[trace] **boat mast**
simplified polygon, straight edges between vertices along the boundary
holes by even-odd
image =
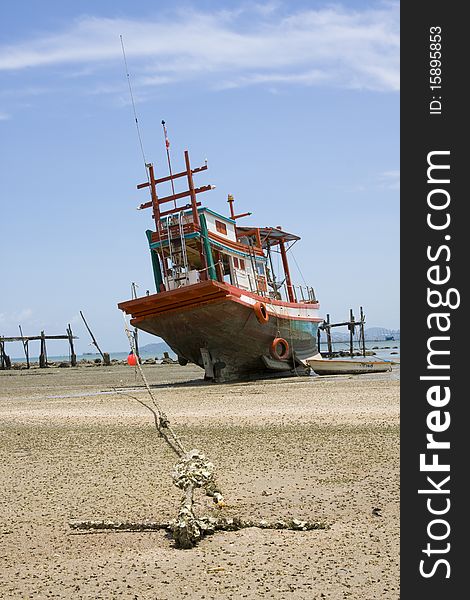
[[[234,201],[234,197],[232,194],[228,194],[228,198],[227,202],[229,203],[230,207],[230,213],[231,217],[234,221],[239,218],[241,218],[247,216],[251,216],[252,213],[250,212],[243,213],[236,215],[234,211],[233,205]]]
[[[191,201],[191,206],[193,218],[193,221],[196,227],[200,227],[199,216],[197,208],[196,191],[194,186],[191,167],[190,165],[189,154],[187,150],[185,150],[184,153],[187,179]]]
[[[150,191],[151,200],[142,204],[137,208],[141,209],[152,208],[156,229],[155,242],[160,245],[161,251],[161,259],[164,278],[167,279],[168,275],[168,270],[162,244],[165,240],[164,232],[162,230],[162,217],[168,216],[176,213],[180,213],[190,207],[191,211],[194,231],[201,232],[201,224],[199,216],[198,209],[201,203],[197,201],[197,194],[214,189],[215,186],[210,185],[194,188],[193,174],[206,170],[208,168],[207,164],[197,168],[191,168],[188,150],[184,152],[186,170],[176,173],[172,173],[170,169],[170,175],[156,179],[153,164],[147,162],[146,167],[148,171],[148,181],[137,185],[137,189],[149,187]],[[207,270],[209,262],[207,261],[202,242],[200,239],[197,244],[202,267],[201,270],[201,275],[203,279],[207,279]],[[169,181],[172,183],[172,194],[159,198],[157,192],[157,185]],[[173,185],[174,179],[185,177],[187,180],[189,189],[183,192],[175,193]],[[189,197],[191,202],[184,206],[176,207],[176,201],[180,199]],[[174,208],[167,210],[161,211],[161,205],[172,201],[174,204]]]
[[[173,182],[172,174],[172,170],[170,156],[169,147],[170,149],[170,144],[167,133],[166,125],[164,120],[162,120],[161,123],[162,124],[165,141],[165,143],[167,158],[168,163],[169,173],[171,177],[171,182],[172,192],[174,196],[175,194],[174,181]],[[174,206],[176,209],[176,200],[174,200]]]
[[[283,266],[286,284],[288,298],[290,302],[294,303],[296,300],[294,295],[293,288],[291,281],[289,266],[286,251],[284,238],[279,240],[279,244],[280,250]]]

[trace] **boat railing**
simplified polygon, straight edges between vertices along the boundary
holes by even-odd
[[[302,285],[291,285],[292,290],[295,302],[298,303],[312,304],[317,303],[317,301],[314,288],[312,286]],[[284,294],[285,299],[289,297],[288,292],[287,285],[285,281],[281,288]]]
[[[293,293],[296,295],[298,302],[309,303],[316,303],[317,301],[314,288],[311,286],[306,286],[308,285],[302,286],[300,285],[296,287],[299,291],[299,294]]]

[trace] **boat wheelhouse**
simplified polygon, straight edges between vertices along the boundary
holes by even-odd
[[[204,368],[206,378],[221,381],[273,374],[306,373],[309,369],[306,359],[317,355],[317,328],[322,319],[318,315],[319,306],[313,288],[293,285],[287,255],[289,248],[301,238],[278,227],[240,226],[238,220],[252,213],[235,214],[233,196],[228,196],[230,216],[225,216],[201,205],[197,194],[214,189],[211,185],[195,188],[193,180],[194,175],[207,169],[207,164],[193,170],[186,150],[184,171],[156,179],[153,165],[148,163],[148,181],[138,185],[138,189],[149,188],[151,200],[140,205],[140,209],[152,208],[156,229],[146,231],[151,255],[156,290],[154,294],[120,303],[119,307],[132,317],[132,325],[164,339],[178,356],[180,364],[192,362]],[[172,193],[161,198],[157,193],[157,187],[171,181]],[[174,180],[186,179],[188,189],[177,194],[174,190]],[[275,273],[273,257],[276,253],[282,264],[282,274]],[[176,205],[184,199],[190,199],[186,205]]]

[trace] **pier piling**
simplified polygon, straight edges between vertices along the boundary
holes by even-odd
[[[352,309],[350,309],[350,320],[348,326],[348,327],[350,334],[350,356],[353,357],[354,353],[354,347],[353,349],[354,340],[355,324],[355,320]]]
[[[67,330],[66,330],[70,347],[70,363],[72,367],[76,366],[77,362],[75,351],[74,352],[73,336],[70,323],[68,325]]]
[[[46,340],[44,331],[41,331],[40,338],[41,343],[40,348],[39,363],[39,367],[42,368],[46,368],[47,366]]]

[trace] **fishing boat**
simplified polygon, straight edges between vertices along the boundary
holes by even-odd
[[[205,378],[218,382],[273,375],[305,374],[311,371],[306,359],[317,355],[317,326],[323,321],[319,315],[319,305],[312,287],[294,285],[291,278],[288,255],[291,248],[301,237],[286,231],[281,227],[241,226],[238,220],[251,216],[249,212],[235,214],[233,195],[228,195],[229,217],[204,206],[198,199],[199,195],[215,188],[210,185],[195,187],[194,176],[208,169],[207,163],[197,168],[191,168],[189,153],[184,151],[185,169],[173,174],[169,159],[170,175],[156,178],[153,164],[146,164],[148,181],[137,185],[138,189],[148,188],[150,200],[140,205],[140,209],[151,208],[155,228],[146,232],[157,292],[119,303],[118,307],[131,317],[131,325],[165,340],[177,356],[180,364],[194,363],[204,369]],[[173,183],[181,179],[185,184],[183,191],[176,193]],[[167,196],[158,195],[164,184],[172,186]],[[282,270],[276,276],[273,259],[276,255]]]
[[[314,357],[306,360],[309,365],[317,375],[363,374],[370,373],[388,372],[392,370],[392,366],[390,362],[384,361],[380,361],[327,359],[319,357]]]

